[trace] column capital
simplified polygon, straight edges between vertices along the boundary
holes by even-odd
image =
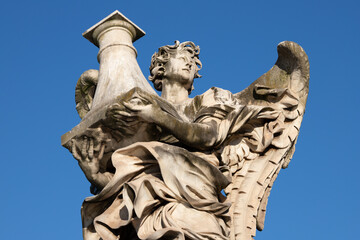
[[[98,36],[107,29],[113,27],[122,27],[128,30],[131,34],[132,38],[132,42],[134,42],[145,35],[145,32],[121,13],[117,10],[115,10],[115,11],[106,17],[90,28],[83,33],[82,35],[92,43],[98,47],[99,47]]]

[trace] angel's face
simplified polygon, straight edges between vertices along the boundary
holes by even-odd
[[[168,79],[170,81],[175,81],[183,85],[187,89],[191,88],[196,72],[196,64],[194,59],[192,58],[190,53],[186,52],[179,52],[174,56],[170,57],[169,61],[165,64],[165,72],[164,77]]]

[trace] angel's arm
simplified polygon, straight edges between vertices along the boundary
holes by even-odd
[[[155,99],[144,94],[144,95],[132,99],[128,101],[121,102],[121,105],[118,104],[111,107],[112,116],[118,119],[117,120],[137,117],[149,123],[153,123],[167,131],[184,144],[199,149],[206,149],[210,148],[216,144],[218,140],[219,130],[218,123],[219,123],[217,119],[208,119],[205,121],[194,123],[184,121],[179,117],[177,117],[167,111],[165,111]]]
[[[168,131],[183,143],[189,146],[195,147],[201,149],[206,149],[214,146],[217,141],[219,134],[219,130],[217,121],[215,119],[200,123],[195,123],[185,122],[172,116],[166,112],[161,110],[154,112],[155,116],[156,116],[153,120],[155,124],[167,130]]]

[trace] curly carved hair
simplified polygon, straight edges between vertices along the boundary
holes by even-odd
[[[162,80],[166,71],[165,66],[171,57],[176,55],[177,53],[184,52],[188,52],[193,60],[194,60],[196,69],[195,73],[194,78],[199,78],[202,76],[197,72],[201,69],[202,65],[201,61],[199,59],[200,47],[195,45],[192,41],[188,41],[181,43],[176,40],[174,45],[168,45],[160,47],[157,52],[154,53],[151,59],[151,64],[149,68],[150,72],[149,80],[152,81],[156,90],[161,91],[162,89]],[[194,89],[192,85],[191,89],[188,89],[189,93]]]

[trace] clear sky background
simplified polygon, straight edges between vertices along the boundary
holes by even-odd
[[[310,90],[306,111],[297,145],[297,149],[288,169],[282,170],[270,195],[264,231],[257,233],[256,240],[323,239],[359,239],[360,158],[359,153],[359,109],[360,2],[355,0],[331,1],[209,1],[95,1],[91,0],[33,1],[2,1],[0,9],[0,83],[0,130],[0,170],[0,238],[13,240],[28,239],[76,240],[82,238],[80,210],[83,199],[89,195],[89,184],[71,154],[60,143],[60,137],[81,121],[75,109],[74,92],[76,83],[81,73],[90,68],[98,69],[97,55],[98,49],[80,35],[87,29],[117,9],[148,33],[134,44],[138,51],[138,62],[145,76],[150,75],[148,70],[151,56],[159,47],[173,42],[190,40],[201,46],[202,78],[196,80],[193,96],[203,93],[213,85],[236,93],[243,89],[272,67],[277,58],[276,46],[280,41],[289,40],[299,43],[307,52],[310,62]]]

